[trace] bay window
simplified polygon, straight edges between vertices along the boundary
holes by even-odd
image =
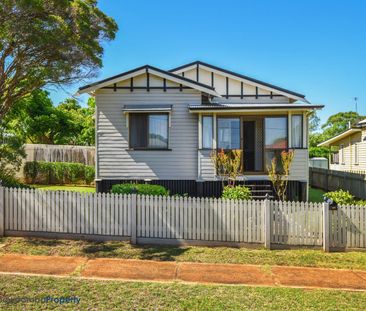
[[[168,118],[169,118],[168,114],[158,114],[154,113],[150,114],[146,113],[131,113],[129,117],[130,139],[130,148],[137,149],[168,149],[168,125],[169,123]]]
[[[202,116],[202,148],[205,149],[212,149],[213,145],[213,117],[211,116]]]
[[[217,118],[217,145],[218,149],[231,150],[236,149],[240,149],[240,118]]]
[[[292,115],[291,118],[291,147],[294,148],[302,148],[303,146],[303,115]]]

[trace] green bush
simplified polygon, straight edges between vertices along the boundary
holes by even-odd
[[[222,194],[222,198],[229,199],[245,200],[249,200],[252,198],[250,189],[248,187],[244,186],[237,186],[233,187],[229,186],[225,186]]]
[[[329,192],[325,193],[323,197],[328,198],[340,205],[356,205],[365,206],[366,204],[366,200],[359,200],[354,197],[349,191],[339,190],[331,192]]]
[[[325,196],[323,197],[328,198],[340,205],[349,205],[354,204],[355,200],[354,196],[347,191],[341,190],[336,190],[338,191],[328,192],[323,195]]]
[[[34,162],[26,162],[23,171],[25,180],[29,183],[50,184],[80,183],[84,183],[89,184],[94,180],[95,171],[94,167],[85,165],[80,163],[54,162],[32,161]]]
[[[30,188],[30,187],[18,181],[18,180],[11,176],[4,174],[0,173],[0,182],[1,186],[15,188]]]
[[[125,184],[117,184],[112,186],[112,193],[123,194],[129,194],[134,193],[135,190],[137,194],[146,195],[154,195],[167,196],[169,195],[169,191],[164,187],[159,185],[143,184],[123,183]]]

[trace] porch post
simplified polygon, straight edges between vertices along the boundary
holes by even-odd
[[[214,150],[217,149],[217,139],[216,141],[217,133],[217,116],[215,112],[213,115],[213,142],[212,146]]]
[[[292,121],[291,119],[292,115],[292,112],[289,111],[288,114],[288,147],[291,148],[292,146],[292,136],[291,129],[292,123],[291,125]]]

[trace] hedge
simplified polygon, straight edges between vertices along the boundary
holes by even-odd
[[[135,193],[145,195],[156,195],[167,196],[169,195],[169,191],[164,187],[159,185],[143,184],[123,183],[125,184],[117,184],[112,186],[112,193],[123,194],[128,194]]]
[[[24,177],[27,183],[46,184],[58,184],[77,183],[81,183],[90,184],[94,180],[95,172],[94,167],[85,165],[80,163],[54,162],[33,161],[31,162],[26,162],[24,168]]]

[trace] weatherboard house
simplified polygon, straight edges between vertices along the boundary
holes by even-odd
[[[278,157],[283,150],[291,149],[295,152],[289,177],[289,198],[306,200],[308,180],[308,118],[309,112],[323,107],[310,104],[303,95],[230,71],[198,61],[168,71],[146,65],[80,88],[79,94],[88,93],[96,97],[96,179],[97,191],[109,191],[113,184],[130,181],[137,181],[164,185],[173,193],[186,193],[192,196],[218,196],[221,192],[222,183],[216,175],[215,167],[210,156],[213,150],[242,149],[243,153],[242,165],[244,169],[243,182],[250,185],[257,196],[266,193],[271,186],[267,176],[266,169],[273,157]]]
[[[331,154],[329,168],[332,170],[366,173],[366,119],[364,119],[351,126],[343,132],[319,144],[318,146],[325,147],[330,147],[337,150]]]

